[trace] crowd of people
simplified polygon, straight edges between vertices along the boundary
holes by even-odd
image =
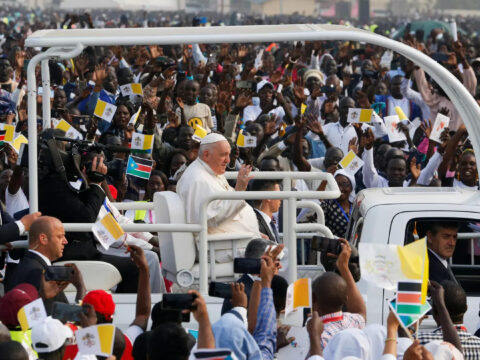
[[[309,340],[309,359],[341,359],[351,356],[362,359],[480,358],[480,339],[466,331],[462,320],[467,308],[465,292],[457,282],[447,263],[455,249],[458,223],[433,223],[422,229],[429,245],[432,310],[438,328],[432,333],[405,334],[392,313],[386,325],[366,325],[366,305],[355,283],[359,278],[358,268],[349,261],[354,248],[344,239],[357,192],[367,188],[443,186],[478,191],[479,181],[475,156],[462,117],[445,92],[420,67],[401,56],[372,45],[331,41],[298,42],[293,43],[87,47],[80,56],[66,61],[50,60],[51,96],[51,124],[42,119],[41,79],[38,75],[37,121],[40,143],[46,144],[39,160],[39,212],[29,214],[28,169],[13,141],[2,140],[0,168],[1,244],[7,245],[2,257],[4,295],[0,300],[0,359],[82,359],[90,356],[79,353],[74,336],[78,329],[112,322],[115,308],[111,295],[103,290],[87,291],[80,270],[72,263],[69,281],[48,281],[44,274],[55,261],[94,260],[110,263],[120,272],[122,281],[114,288],[116,293],[137,293],[136,313],[132,325],[123,332],[117,327],[112,355],[127,359],[176,359],[201,358],[202,349],[226,349],[236,359],[274,359],[278,350],[295,342],[277,319],[285,308],[288,284],[282,276],[279,254],[283,251],[281,200],[236,201],[216,200],[207,205],[208,233],[248,233],[251,237],[242,244],[247,258],[261,259],[260,274],[244,274],[231,288],[231,300],[225,300],[220,320],[211,325],[204,298],[192,289],[193,306],[185,311],[165,309],[160,302],[151,309],[151,293],[171,293],[173,284],[163,277],[158,236],[145,232],[131,233],[105,249],[92,233],[77,232],[65,233],[62,223],[95,223],[110,213],[118,223],[156,223],[154,210],[118,211],[111,203],[128,201],[151,202],[156,192],[169,191],[176,193],[184,205],[187,223],[200,223],[200,205],[211,194],[228,191],[282,191],[279,181],[253,179],[255,171],[283,171],[326,172],[332,174],[341,192],[339,199],[321,201],[326,226],[340,239],[342,249],[337,259],[321,254],[326,272],[312,280],[313,307],[304,329]],[[215,13],[204,17],[167,13],[150,14],[111,12],[77,15],[4,8],[0,25],[0,129],[13,124],[15,140],[22,135],[28,139],[26,80],[28,61],[42,49],[26,48],[23,41],[35,30],[50,28],[71,28],[253,24],[320,22],[303,16],[261,18],[234,15],[227,19]],[[400,40],[437,60],[456,77],[480,103],[478,80],[480,73],[478,19],[457,19],[464,31],[456,41],[443,29],[407,31]],[[28,335],[19,329],[18,310],[41,297],[49,316],[56,302],[68,303],[63,291],[70,282],[76,288],[76,301],[86,309],[77,323],[65,325],[50,316],[35,324]],[[72,143],[54,138],[70,135],[103,148],[103,152],[80,152],[78,181],[63,176],[60,168],[44,157],[55,146],[60,152],[71,151]],[[151,150],[136,156],[153,162],[148,179],[127,175],[128,154],[119,150],[131,148],[138,135],[154,137]],[[380,121],[363,124],[352,120],[352,109],[374,109]],[[409,19],[377,20],[375,31],[386,36]],[[291,186],[298,191],[324,191],[325,181],[295,180]],[[218,242],[214,258],[218,264],[231,262],[234,255],[229,244]],[[191,312],[200,326],[196,338],[183,330],[181,323],[185,312]],[[93,114],[99,101],[116,106],[112,119]],[[364,164],[354,172],[340,165],[350,151]],[[431,137],[438,114],[451,119],[436,140]],[[393,136],[383,119],[400,113],[406,118],[397,124]],[[28,233],[28,250],[14,250],[8,245]],[[302,210],[297,222],[317,222],[316,215]],[[140,83],[142,92],[126,94],[123,88]],[[315,263],[315,258],[299,252],[297,261]],[[225,179],[226,171],[239,171],[235,182]],[[250,139],[251,147],[239,142],[239,138]],[[152,326],[146,329],[151,314]]]

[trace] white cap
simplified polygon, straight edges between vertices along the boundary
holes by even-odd
[[[260,92],[261,89],[267,85],[268,85],[272,88],[270,89],[274,89],[274,85],[270,82],[266,80],[263,80],[258,83],[257,84],[257,93]]]
[[[39,353],[49,353],[59,349],[63,346],[67,338],[73,337],[73,331],[67,326],[62,324],[60,321],[49,316],[40,323],[33,326],[31,334],[32,346],[35,351]]]
[[[223,135],[216,133],[210,133],[201,139],[200,145],[202,145],[214,143],[222,141],[227,141],[227,140]]]

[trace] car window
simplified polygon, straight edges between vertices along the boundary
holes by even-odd
[[[404,243],[407,244],[418,239],[426,236],[426,233],[431,227],[434,222],[454,222],[458,224],[458,228],[457,239],[454,253],[449,262],[453,273],[468,295],[480,296],[480,223],[478,220],[451,218],[417,218],[409,221],[406,226]]]

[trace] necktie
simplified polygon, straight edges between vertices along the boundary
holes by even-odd
[[[278,243],[280,243],[280,237],[278,231],[276,227],[275,221],[272,219],[270,223],[270,226],[272,231],[275,238],[274,241]]]
[[[447,269],[448,272],[450,277],[450,280],[456,283],[458,283],[452,271],[450,264],[448,264]]]

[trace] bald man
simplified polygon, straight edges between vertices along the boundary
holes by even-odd
[[[62,257],[64,248],[67,242],[63,225],[57,218],[46,216],[41,216],[31,224],[29,235],[29,247],[23,258],[13,272],[7,272],[5,282],[6,291],[9,291],[19,284],[24,283],[32,284],[40,293],[43,280],[42,274],[48,266],[52,266],[52,262]],[[77,289],[77,298],[83,298],[85,287],[78,270],[75,266],[71,266],[74,270],[71,282]],[[48,313],[53,301],[68,302],[63,292],[61,292],[54,298],[44,302]]]
[[[200,223],[201,206],[205,199],[215,193],[233,191],[245,191],[249,182],[251,167],[243,165],[238,174],[235,190],[229,185],[224,175],[227,165],[230,161],[230,145],[223,135],[212,133],[203,138],[200,145],[199,156],[185,171],[177,184],[177,193],[185,205],[187,223]],[[253,209],[243,200],[214,200],[207,206],[207,221],[209,233],[250,233],[252,239],[261,237],[256,216]],[[216,242],[216,249],[228,251],[216,251],[216,262],[224,263],[232,260],[231,245],[231,241]],[[238,248],[244,248],[249,240],[245,240],[243,245],[237,242]]]

